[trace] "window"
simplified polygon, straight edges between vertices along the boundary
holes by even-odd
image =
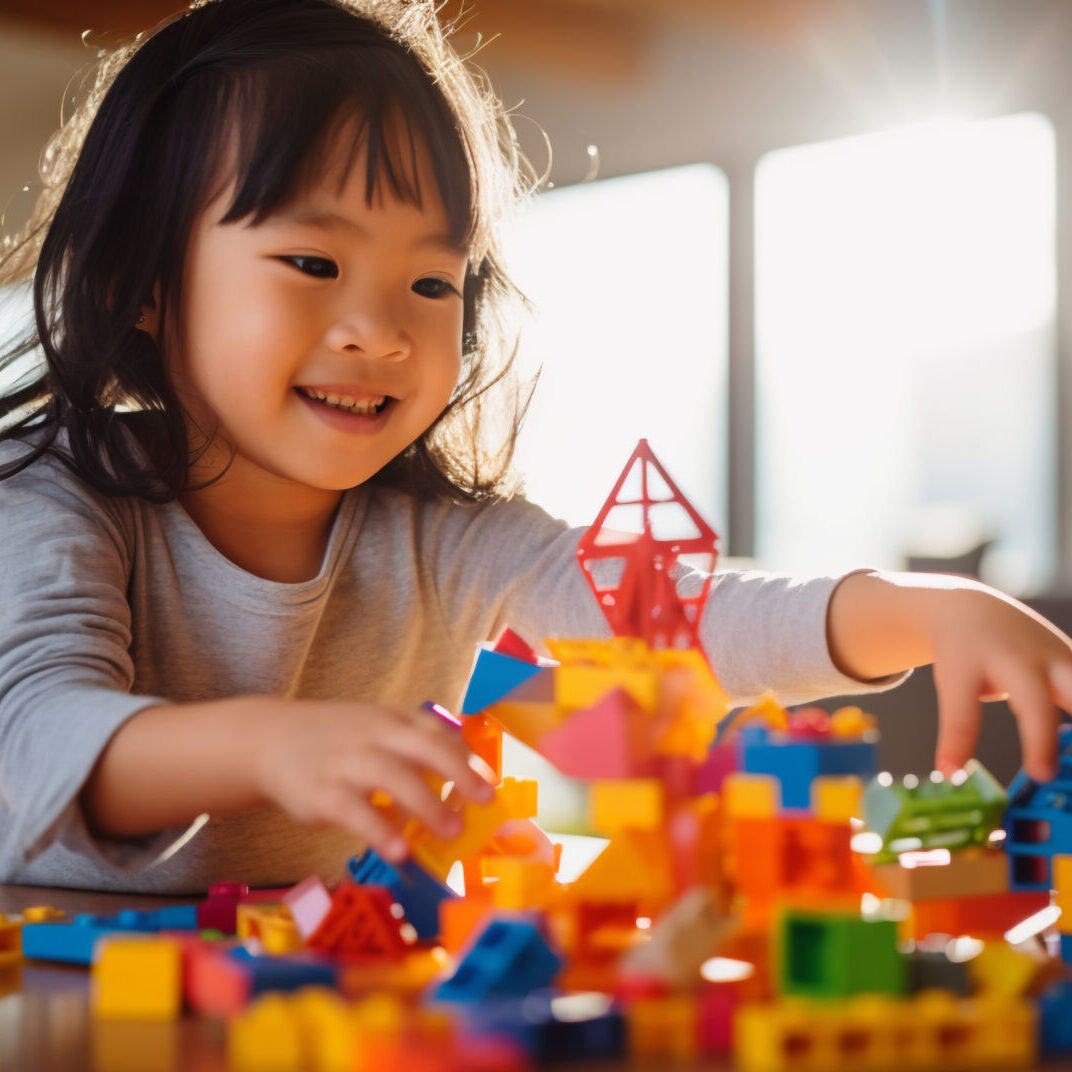
[[[866,564],[900,568],[907,553],[929,554],[976,538],[996,541],[982,564],[988,580],[1020,592],[1048,581],[1056,564],[1055,259],[1055,139],[1051,124],[1039,115],[1025,114],[972,123],[937,125],[776,151],[762,159],[756,177],[756,325],[757,555],[763,566],[812,573]]]

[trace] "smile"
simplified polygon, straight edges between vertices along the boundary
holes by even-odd
[[[358,398],[348,395],[341,395],[331,392],[326,392],[313,388],[299,387],[295,389],[307,399],[341,411],[366,416],[374,415],[380,413],[390,400],[388,396],[369,396]]]

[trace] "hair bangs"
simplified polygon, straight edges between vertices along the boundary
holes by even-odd
[[[421,207],[426,192],[421,189],[419,160],[426,153],[447,215],[451,240],[461,248],[467,247],[478,230],[468,159],[454,120],[430,86],[392,52],[376,51],[356,70],[348,51],[341,48],[318,55],[316,64],[287,59],[243,71],[228,95],[225,122],[219,126],[229,134],[217,138],[209,173],[216,173],[218,185],[235,191],[222,223],[250,218],[255,225],[328,177],[343,187],[364,153],[366,201],[370,204],[384,194]]]

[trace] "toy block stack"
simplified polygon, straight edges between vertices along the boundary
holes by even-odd
[[[463,805],[463,832],[443,840],[413,821],[405,830],[411,857],[395,865],[369,850],[348,861],[349,879],[330,889],[314,875],[288,889],[255,893],[237,883],[219,883],[202,903],[175,909],[58,922],[40,914],[0,924],[0,963],[23,955],[91,964],[97,1017],[175,1017],[182,1008],[229,1021],[229,1059],[234,1072],[356,1069],[506,1072],[551,1062],[636,1058],[666,1065],[712,1057],[748,1072],[818,1072],[842,1065],[873,1071],[1028,1068],[1038,1055],[1072,1055],[1072,771],[1072,730],[1062,733],[1059,779],[1043,787],[1018,775],[1010,795],[975,762],[952,778],[896,779],[875,771],[876,725],[860,708],[786,710],[773,695],[735,712],[697,644],[706,580],[685,596],[676,589],[678,555],[706,551],[714,565],[715,538],[642,441],[577,554],[615,635],[609,640],[549,638],[545,658],[509,629],[478,652],[456,729],[499,779],[491,802]],[[501,742],[505,731],[539,751],[563,773],[587,782],[590,824],[606,844],[580,874],[561,875],[561,848],[535,823],[537,785],[501,776]],[[656,539],[649,515],[670,504],[693,529],[678,539]],[[644,532],[625,536],[605,526],[617,507],[640,508]]]

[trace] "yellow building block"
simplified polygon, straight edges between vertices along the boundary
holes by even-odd
[[[589,789],[589,821],[593,828],[601,834],[609,836],[624,830],[638,830],[653,831],[661,828],[665,819],[665,791],[661,781],[653,778],[631,779],[597,780],[592,782]]]
[[[493,799],[486,804],[468,801],[458,811],[461,822],[461,832],[453,838],[439,838],[416,820],[411,821],[404,831],[414,859],[443,882],[454,863],[462,858],[479,854],[503,824],[515,817],[512,813],[510,803],[517,803],[508,789],[504,795],[501,786]]]
[[[654,712],[658,706],[659,696],[659,675],[654,669],[619,666],[596,666],[563,664],[554,669],[554,701],[561,710],[568,712],[591,707],[615,689],[622,689],[646,711]]]
[[[24,923],[32,923],[55,922],[61,920],[66,917],[66,911],[49,906],[30,906],[22,910],[22,918]]]
[[[490,856],[482,859],[482,870],[485,875],[494,880],[489,887],[493,906],[502,909],[521,910],[544,906],[554,897],[560,888],[556,883],[554,869],[546,864],[507,856]]]
[[[862,804],[863,786],[861,779],[855,775],[839,776],[830,775],[817,777],[811,782],[810,795],[811,810],[816,818],[823,821],[837,823],[848,823],[851,818],[862,818],[863,814]]]
[[[771,729],[780,730],[788,730],[788,713],[786,708],[778,702],[773,692],[766,692],[758,702],[744,711],[735,719],[734,727],[739,728],[749,722],[757,719]]]
[[[639,914],[653,918],[668,904],[674,895],[672,864],[669,846],[661,831],[626,830],[615,836],[585,870],[567,889],[568,900],[611,904],[636,903]]]
[[[870,735],[877,732],[877,720],[874,715],[864,712],[861,708],[854,706],[845,706],[834,711],[830,719],[830,729],[833,736],[840,738],[850,738]]]
[[[243,1012],[229,1022],[227,1042],[228,1061],[231,1072],[304,1072],[306,1048],[300,1019],[295,1009],[291,996],[278,993],[268,993],[254,1002]]]
[[[102,944],[92,968],[92,1005],[94,1014],[102,1018],[140,1020],[163,1020],[178,1017],[182,1007],[182,958],[179,944],[167,938],[119,935],[107,938]]]
[[[236,934],[239,939],[245,940],[251,938],[262,939],[265,927],[273,920],[294,921],[289,908],[286,904],[257,903],[238,904],[236,911]]]
[[[722,803],[724,816],[728,819],[741,818],[772,818],[778,813],[781,803],[781,786],[777,779],[769,775],[738,772],[728,774],[722,784]]]
[[[448,953],[441,947],[437,946],[427,949],[413,949],[400,960],[388,962],[355,963],[344,965],[339,978],[339,988],[343,993],[351,996],[364,995],[386,991],[401,997],[418,997],[432,980],[446,970],[449,962]]]
[[[290,1009],[297,1022],[300,1046],[304,1058],[303,1072],[354,1072],[354,1051],[357,1029],[350,1005],[336,992],[325,987],[305,987],[295,992],[291,998]]]
[[[497,790],[498,797],[507,808],[510,820],[535,819],[538,808],[538,782],[534,779],[520,779],[509,777],[503,779]]]
[[[1053,902],[1061,911],[1061,915],[1057,922],[1057,929],[1062,933],[1072,933],[1072,855],[1058,854],[1052,857],[1052,884],[1055,891]]]

